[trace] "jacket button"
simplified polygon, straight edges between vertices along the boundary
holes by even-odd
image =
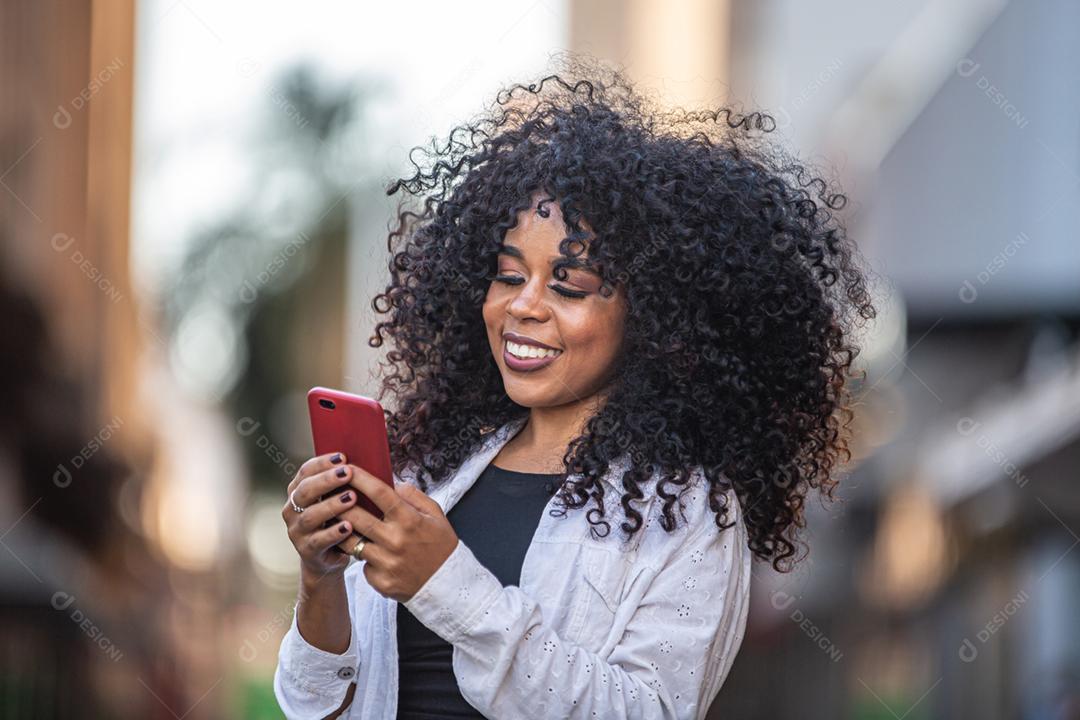
[[[351,667],[346,666],[339,669],[337,673],[338,677],[343,680],[348,680],[354,677],[355,673],[355,669]]]

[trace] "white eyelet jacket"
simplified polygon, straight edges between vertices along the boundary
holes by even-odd
[[[614,461],[605,482],[605,518],[612,529],[604,539],[591,538],[584,508],[556,517],[547,514],[558,502],[550,499],[523,561],[520,586],[503,586],[461,540],[444,563],[404,605],[420,621],[453,646],[452,665],[462,696],[485,717],[495,719],[554,718],[703,719],[728,673],[742,641],[746,623],[752,559],[741,507],[729,490],[728,518],[737,524],[720,532],[708,506],[704,475],[698,467],[680,501],[684,509],[677,529],[669,535],[659,524],[662,501],[647,489],[639,509],[646,524],[624,544],[622,529],[621,491],[615,484],[629,460]],[[333,654],[309,645],[299,633],[295,617],[281,644],[273,686],[281,709],[288,719],[323,718],[341,706],[350,682],[358,684],[352,702],[340,717],[365,720],[395,720],[398,698],[397,602],[378,593],[366,582],[361,562],[353,562],[344,573],[352,621],[352,638],[345,654]],[[492,432],[449,480],[430,491],[445,513],[463,496],[503,446],[525,425],[522,417]]]

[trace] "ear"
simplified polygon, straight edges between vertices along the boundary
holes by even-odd
[[[395,489],[399,496],[415,508],[425,514],[438,516],[443,514],[441,506],[434,500],[427,495],[416,486],[409,483],[402,482],[395,485]]]

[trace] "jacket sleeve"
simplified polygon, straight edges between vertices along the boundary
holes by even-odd
[[[420,621],[461,651],[464,666],[457,682],[464,697],[488,718],[611,718],[673,720],[703,718],[728,672],[741,643],[747,616],[751,558],[738,504],[732,494],[737,520],[733,527],[721,532],[709,513],[695,512],[696,525],[685,531],[666,555],[667,562],[652,578],[621,639],[606,658],[562,639],[545,621],[539,604],[516,586],[504,587],[475,557],[461,540],[446,561],[405,605]]]
[[[349,646],[343,654],[327,652],[308,643],[299,632],[295,613],[290,627],[281,643],[274,679],[274,692],[281,711],[288,720],[324,718],[336,711],[341,705],[356,675],[359,662],[359,644],[355,613],[354,578],[349,577],[362,569],[362,563],[354,562],[346,568],[344,577],[351,618],[351,634]]]

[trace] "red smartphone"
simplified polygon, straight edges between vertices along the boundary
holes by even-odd
[[[337,451],[344,452],[347,463],[360,467],[392,488],[394,484],[384,412],[380,403],[373,399],[323,387],[313,387],[307,395],[315,455],[321,455]],[[373,502],[362,493],[358,493],[358,503],[381,520],[384,514]]]

